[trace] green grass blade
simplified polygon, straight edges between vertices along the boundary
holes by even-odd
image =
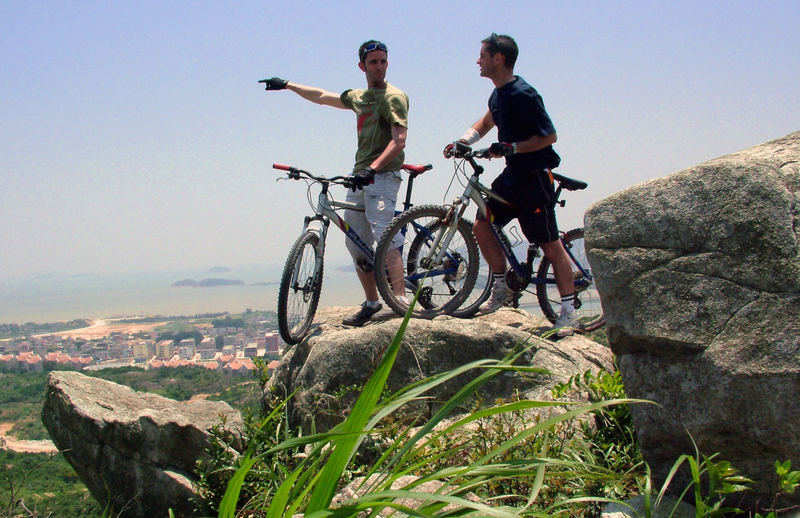
[[[220,504],[218,515],[219,518],[234,518],[237,504],[242,485],[247,474],[255,463],[257,459],[249,457],[249,452],[245,457],[240,467],[236,472],[228,483],[226,491]]]
[[[328,507],[333,497],[339,481],[347,465],[351,459],[363,437],[358,433],[363,431],[377,404],[387,379],[395,360],[407,326],[418,298],[419,291],[412,301],[405,315],[395,336],[375,371],[366,384],[347,419],[342,423],[339,431],[345,434],[341,437],[333,439],[333,450],[330,457],[323,468],[321,475],[311,495],[306,512],[311,513]]]

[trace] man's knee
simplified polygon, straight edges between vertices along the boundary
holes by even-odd
[[[540,245],[543,251],[545,256],[552,262],[559,258],[567,257],[566,252],[560,240],[557,240],[546,243],[543,243]]]

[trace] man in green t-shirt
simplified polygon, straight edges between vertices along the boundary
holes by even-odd
[[[398,191],[401,183],[401,175],[407,131],[408,98],[405,93],[387,82],[385,78],[388,65],[386,44],[372,39],[359,47],[359,69],[366,74],[367,89],[347,90],[339,95],[319,88],[299,84],[275,77],[263,81],[267,90],[287,89],[314,103],[354,111],[357,117],[358,145],[353,173],[363,189],[348,192],[347,201],[364,202],[365,212],[345,210],[344,219],[368,245],[374,245],[393,218]],[[358,312],[344,319],[344,324],[359,326],[366,322],[382,308],[373,274],[362,251],[347,238],[346,245],[354,260],[358,277],[362,285],[366,298]],[[387,260],[387,267],[394,292],[400,297],[404,296],[403,267],[399,248],[403,242],[399,233]]]

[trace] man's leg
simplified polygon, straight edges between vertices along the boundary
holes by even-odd
[[[501,307],[513,297],[513,293],[508,288],[505,280],[506,264],[506,259],[500,244],[494,236],[490,225],[487,221],[480,218],[476,218],[473,228],[480,250],[494,275],[494,282],[490,298],[478,308],[481,313],[489,313],[495,311]]]
[[[395,208],[398,191],[402,181],[399,173],[391,172],[382,172],[375,175],[374,183],[365,189],[365,216],[370,226],[374,241],[378,241],[395,216]],[[385,265],[376,265],[376,268],[381,267],[387,268],[393,293],[398,297],[405,297],[404,271],[400,247],[404,244],[402,235],[399,233],[392,238],[391,249],[387,254]],[[371,286],[375,287],[374,275],[370,280]]]
[[[545,255],[552,264],[557,287],[561,298],[561,311],[552,329],[558,329],[558,336],[567,336],[572,334],[579,324],[574,308],[575,290],[571,262],[560,239],[541,245]]]
[[[362,286],[367,302],[378,302],[379,296],[374,277],[374,272],[365,272],[360,267],[356,267],[357,276]]]
[[[357,216],[350,215],[351,220],[346,220],[367,244],[373,244],[378,240],[393,218],[397,194],[401,181],[399,173],[386,172],[376,174],[373,184],[367,186],[362,190],[358,192],[363,200],[365,210]],[[357,274],[365,294],[366,300],[358,312],[344,320],[345,325],[360,325],[366,322],[376,313],[382,309],[373,271],[367,272],[357,266]],[[398,249],[394,253],[390,253],[388,259],[390,269],[399,272],[402,280],[402,259]],[[355,258],[361,253],[355,251],[356,247],[348,240],[347,246]],[[397,282],[393,284],[393,290],[399,289],[403,286],[402,282]],[[348,192],[347,200],[353,198],[352,193]],[[386,265],[375,266],[373,267],[385,267]],[[357,226],[352,224],[357,221]],[[356,259],[357,265],[360,259]]]
[[[487,262],[491,271],[497,275],[506,273],[506,259],[501,247],[497,240],[494,236],[490,225],[487,221],[477,217],[472,229],[474,233],[481,252]]]
[[[357,312],[346,317],[342,322],[346,325],[360,326],[369,320],[371,316],[382,308],[375,283],[373,271],[366,272],[362,267],[368,261],[367,257],[352,240],[345,238],[345,244],[353,259],[356,269],[356,273],[365,295],[365,300]],[[363,211],[344,210],[343,220],[367,243],[374,241],[370,225]],[[349,190],[345,199],[349,202],[365,204],[366,200],[363,189],[355,192]]]
[[[400,248],[394,248],[387,253],[386,266],[393,293],[398,297],[405,297],[405,276]]]
[[[393,292],[399,297],[404,295],[404,276],[402,263],[402,259],[399,248],[390,251],[387,255],[387,267],[389,271],[389,279],[392,285]],[[356,266],[356,271],[360,282],[364,291],[367,301],[379,301],[379,295],[374,275],[374,271],[366,272]]]
[[[564,248],[560,239],[549,243],[542,244],[541,247],[545,255],[552,264],[557,287],[559,292],[562,297],[574,293],[574,281],[572,271],[571,261]]]

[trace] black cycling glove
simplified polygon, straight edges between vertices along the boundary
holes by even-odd
[[[273,90],[279,90],[286,89],[286,84],[287,86],[288,81],[277,77],[271,77],[273,78],[259,80],[259,83],[264,83],[266,91]]]
[[[505,157],[514,154],[514,146],[511,144],[503,142],[496,142],[492,143],[489,149],[490,154],[497,156],[501,156]]]
[[[368,167],[361,171],[352,175],[351,186],[354,193],[356,190],[363,189],[367,185],[374,183],[375,170],[370,167]]]

